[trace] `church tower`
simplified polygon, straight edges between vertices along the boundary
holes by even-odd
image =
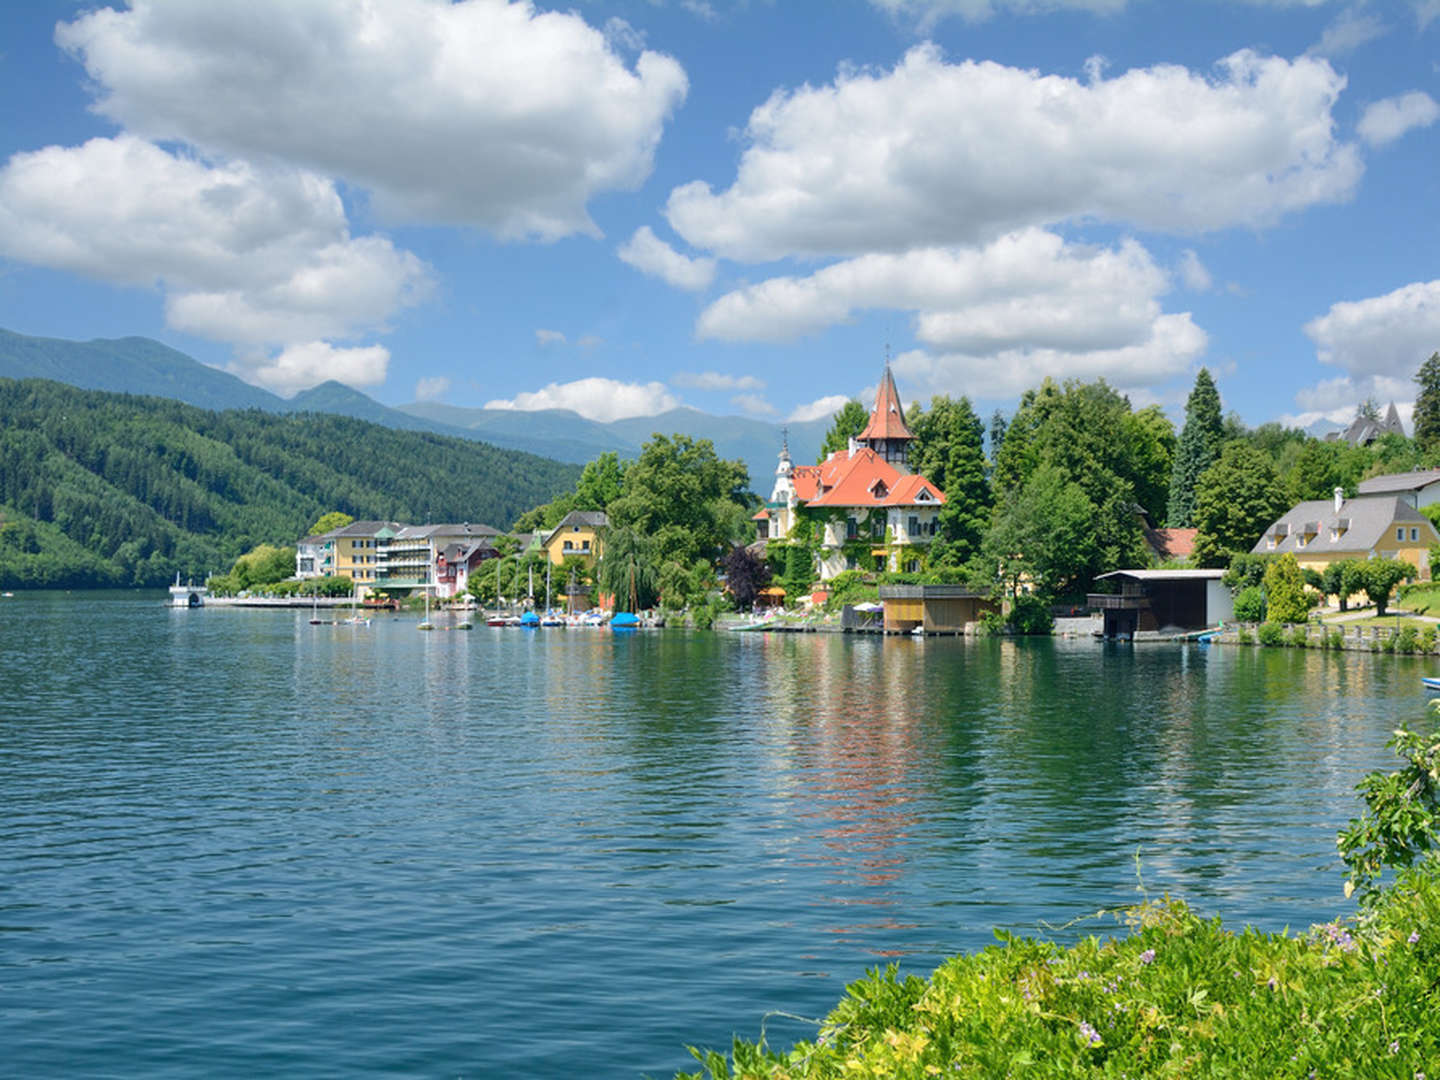
[[[877,392],[874,406],[868,423],[857,439],[858,445],[872,450],[885,461],[903,472],[908,472],[908,444],[914,437],[905,422],[897,390],[887,361]]]

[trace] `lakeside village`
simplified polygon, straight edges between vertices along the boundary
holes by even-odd
[[[926,633],[1087,633],[1120,639],[1188,639],[1434,651],[1440,587],[1431,585],[1431,564],[1440,553],[1440,356],[1420,368],[1415,438],[1407,437],[1393,403],[1384,415],[1365,402],[1348,429],[1323,441],[1271,424],[1251,432],[1223,413],[1209,372],[1199,372],[1179,437],[1157,406],[1136,411],[1105,383],[1046,383],[1026,394],[1008,425],[997,412],[987,434],[966,399],[937,398],[906,413],[887,363],[870,410],[853,401],[837,414],[817,464],[796,464],[782,443],[770,498],[756,508],[743,464],[719,460],[709,441],[656,435],[632,464],[607,453],[587,466],[575,490],[523,515],[511,532],[476,523],[411,525],[327,514],[293,550],[262,545],[204,588],[175,587],[173,602],[196,605],[208,594],[241,604],[419,605],[484,609],[492,625],[561,626],[679,622],[704,628]],[[1405,615],[1389,611],[1398,588]],[[1161,525],[1148,507],[1165,506]]]

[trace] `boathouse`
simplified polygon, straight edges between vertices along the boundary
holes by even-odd
[[[1133,638],[1140,634],[1166,636],[1208,629],[1233,618],[1233,601],[1229,590],[1221,581],[1224,571],[1217,569],[1182,569],[1178,570],[1121,570],[1101,575],[1096,580],[1113,580],[1120,586],[1117,593],[1088,594],[1088,607],[1103,614],[1104,637]]]
[[[962,634],[967,624],[978,621],[984,611],[999,611],[999,604],[991,599],[988,592],[961,585],[881,585],[878,593],[884,608],[884,628],[887,633],[907,633],[919,629],[924,633],[945,634]]]

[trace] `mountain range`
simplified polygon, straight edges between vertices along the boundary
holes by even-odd
[[[392,408],[345,384],[329,381],[285,399],[153,340],[140,337],[80,341],[35,337],[0,330],[0,377],[14,379],[43,378],[82,388],[169,398],[211,410],[258,409],[275,413],[327,413],[357,418],[391,428],[463,437],[568,463],[583,464],[610,450],[632,459],[653,433],[678,434],[710,439],[721,457],[746,461],[753,489],[766,496],[785,432],[796,463],[815,462],[831,419],[782,424],[738,416],[718,416],[683,406],[655,416],[597,422],[567,410],[526,411],[459,407],[433,402],[417,402]]]

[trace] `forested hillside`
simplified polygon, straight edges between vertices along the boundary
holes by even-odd
[[[575,485],[580,468],[463,439],[387,428],[347,417],[321,414],[278,415],[256,410],[213,412],[169,400],[82,390],[49,381],[0,379],[0,588],[163,585],[178,572],[198,578],[227,568],[237,556],[260,542],[292,544],[321,513],[339,509],[359,519],[476,522],[504,528],[522,512]]]

